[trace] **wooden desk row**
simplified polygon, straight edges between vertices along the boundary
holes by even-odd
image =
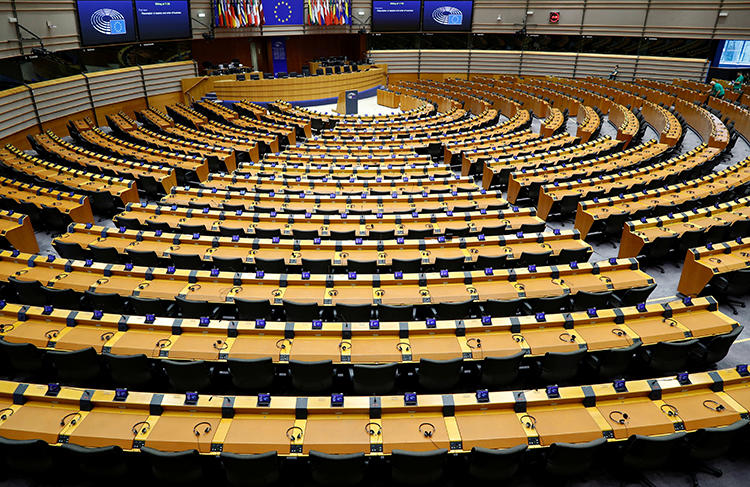
[[[28,154],[8,144],[6,148],[0,149],[0,163],[16,173],[41,180],[53,185],[65,187],[73,191],[79,191],[85,194],[107,193],[121,205],[139,202],[138,192],[135,180],[111,177],[82,170],[71,169],[66,166],[49,162]]]
[[[292,228],[303,230],[318,230],[320,237],[329,236],[331,231],[356,231],[358,236],[364,237],[372,230],[395,230],[397,236],[406,236],[409,229],[420,230],[431,228],[437,233],[443,233],[445,228],[463,225],[470,227],[471,233],[480,233],[486,228],[496,230],[500,227],[506,233],[524,231],[528,228],[543,228],[544,222],[536,216],[534,208],[515,208],[505,211],[489,211],[407,215],[393,214],[348,216],[336,215],[312,215],[308,218],[304,215],[261,213],[245,213],[240,210],[232,212],[211,210],[207,211],[147,204],[129,205],[119,216],[123,218],[136,218],[144,227],[147,220],[165,223],[177,231],[180,224],[203,225],[208,232],[219,233],[220,227],[243,230],[246,234],[254,234],[256,227],[281,230],[282,235],[292,235]]]
[[[106,118],[109,126],[118,137],[127,140],[132,140],[139,144],[179,153],[194,154],[208,159],[212,169],[225,170],[230,172],[236,169],[237,161],[235,150],[231,147],[224,147],[193,142],[163,135],[138,126],[136,122],[128,118],[124,113],[106,115]]]
[[[563,133],[542,139],[534,139],[527,142],[515,144],[508,146],[503,145],[486,149],[482,149],[467,151],[462,153],[462,162],[461,175],[467,175],[476,173],[480,163],[485,163],[489,164],[495,161],[513,158],[517,158],[538,153],[547,153],[578,144],[579,140],[577,138],[566,133]]]
[[[550,108],[548,115],[543,119],[540,128],[540,135],[543,137],[548,137],[553,136],[557,131],[564,130],[563,125],[566,120],[562,112],[559,108]]]
[[[720,153],[720,149],[707,147],[704,143],[693,149],[663,162],[624,172],[619,171],[616,175],[600,175],[594,178],[582,179],[572,182],[541,186],[537,208],[540,218],[546,219],[554,203],[559,201],[566,197],[578,196],[579,200],[589,200],[592,193],[600,193],[604,195],[621,194],[627,192],[631,193],[658,185],[664,186],[689,174],[704,174],[710,171],[716,163],[716,158]]]
[[[614,215],[624,213],[632,215],[640,211],[645,211],[658,205],[665,206],[674,206],[693,201],[699,206],[702,199],[716,196],[745,186],[750,180],[750,157],[743,161],[718,172],[682,183],[655,190],[646,190],[642,192],[601,199],[597,202],[590,201],[580,202],[576,213],[575,228],[581,231],[582,238],[586,237],[596,222],[602,222]]]
[[[244,160],[248,159],[257,162],[260,160],[260,154],[258,142],[247,138],[231,137],[214,134],[194,129],[177,123],[169,117],[153,108],[135,112],[137,120],[156,131],[167,134],[171,137],[204,144],[221,146],[233,148],[236,154],[237,160]]]
[[[750,220],[750,197],[745,197],[692,211],[661,216],[626,222],[620,242],[619,258],[634,257],[643,254],[643,248],[659,237],[681,236],[688,232],[700,231],[705,232],[714,226],[727,226],[739,222]]]
[[[72,192],[63,192],[28,183],[23,183],[13,179],[0,177],[0,198],[10,200],[20,205],[27,204],[33,205],[39,209],[50,208],[70,218],[73,222],[90,223],[94,221],[91,207],[88,197]]]
[[[405,130],[419,130],[425,127],[452,123],[458,121],[466,116],[466,112],[461,109],[453,109],[446,112],[436,112],[433,114],[426,114],[422,116],[401,120],[362,121],[348,120],[343,120],[335,125],[335,127],[321,132],[320,137],[324,137],[345,136],[353,132],[357,132],[359,136],[365,136],[358,133],[369,134],[375,132],[388,130],[397,132]]]
[[[209,100],[193,102],[193,108],[198,112],[217,122],[243,129],[247,129],[254,130],[258,132],[276,136],[287,143],[292,145],[296,143],[296,128],[285,124],[284,125],[260,121],[248,117],[244,117],[217,101]]]
[[[622,141],[615,139],[611,139],[607,135],[594,140],[581,144],[572,145],[552,151],[518,157],[488,160],[483,162],[482,173],[482,185],[486,190],[496,185],[504,186],[509,179],[510,174],[514,172],[526,171],[558,165],[568,162],[574,162],[590,157],[607,156],[622,147]]]
[[[10,277],[26,281],[37,281],[55,289],[71,289],[81,293],[87,290],[103,293],[114,293],[124,297],[135,296],[173,301],[178,296],[191,300],[206,301],[217,304],[233,303],[234,297],[257,300],[267,300],[274,305],[281,305],[283,300],[333,306],[338,303],[359,304],[427,305],[445,302],[463,302],[469,300],[532,298],[572,295],[581,290],[590,292],[621,291],[653,284],[653,279],[638,269],[638,262],[634,259],[552,266],[478,271],[460,271],[419,274],[368,275],[312,274],[303,272],[299,275],[285,274],[243,273],[165,268],[151,268],[69,260],[0,250],[0,278],[6,280]]]
[[[553,257],[559,257],[561,250],[591,252],[591,246],[579,239],[576,230],[526,234],[464,237],[444,238],[339,241],[335,240],[308,240],[288,239],[215,237],[149,232],[122,228],[117,229],[86,224],[70,224],[67,233],[56,238],[54,242],[76,243],[86,250],[91,245],[99,247],[114,247],[123,258],[127,260],[126,250],[154,251],[160,259],[168,259],[172,253],[199,255],[204,262],[211,263],[214,257],[227,258],[240,258],[243,262],[254,263],[256,258],[271,259],[284,258],[286,265],[301,265],[302,259],[329,259],[335,269],[345,269],[349,260],[362,261],[375,261],[380,266],[386,267],[391,264],[393,259],[421,259],[423,264],[434,264],[437,257],[448,258],[462,257],[469,263],[476,261],[479,256],[492,257],[505,256],[512,261],[519,258],[523,252],[537,253],[551,251]]]
[[[750,268],[750,236],[732,241],[714,244],[708,244],[704,247],[700,247],[688,250],[682,270],[681,277],[678,286],[678,291],[686,295],[693,296],[700,294],[713,277],[719,275],[727,275],[734,271]]]
[[[292,192],[301,191],[317,193],[336,191],[343,192],[360,191],[395,191],[401,193],[413,193],[425,191],[436,193],[448,190],[461,192],[472,191],[479,191],[479,186],[469,177],[457,177],[437,178],[433,176],[425,179],[419,178],[402,177],[397,179],[385,179],[381,177],[379,181],[374,177],[370,179],[352,176],[345,179],[341,177],[320,179],[305,177],[284,178],[283,172],[278,179],[275,174],[263,175],[255,175],[248,173],[231,175],[218,173],[209,175],[208,179],[201,184],[201,188],[224,190],[240,190],[260,192],[274,191],[285,192]]]
[[[625,391],[617,392],[612,383],[559,388],[557,396],[549,397],[545,390],[506,391],[483,394],[414,395],[414,403],[405,404],[405,396],[344,397],[343,406],[333,405],[331,397],[271,397],[268,406],[256,396],[227,396],[201,395],[186,404],[186,395],[129,392],[120,400],[114,391],[64,387],[49,395],[47,385],[0,381],[0,405],[5,412],[0,421],[0,436],[17,440],[40,439],[54,445],[69,443],[89,447],[117,445],[125,450],[136,450],[144,446],[166,451],[198,450],[201,454],[216,455],[220,452],[253,454],[276,451],[281,455],[307,455],[311,450],[340,454],[362,452],[368,455],[388,455],[395,449],[422,451],[444,448],[454,453],[469,452],[473,447],[506,448],[518,445],[545,447],[557,442],[581,443],[603,438],[612,443],[634,435],[659,436],[682,431],[692,432],[701,428],[728,426],[747,417],[750,406],[750,378],[734,369],[689,374],[687,385],[673,377],[625,382]]]
[[[453,143],[446,147],[446,149],[450,155],[450,159],[446,159],[445,163],[455,161],[460,163],[463,159],[463,154],[467,153],[471,154],[477,151],[499,148],[511,145],[531,143],[541,140],[541,135],[528,128],[526,129],[509,133],[502,133],[490,138],[483,138],[479,139],[465,140],[459,143]],[[548,135],[545,139],[549,139]]]
[[[508,182],[508,201],[515,204],[519,199],[526,198],[536,199],[539,189],[542,185],[559,184],[565,181],[577,179],[589,178],[647,164],[658,161],[668,149],[667,144],[659,144],[654,138],[646,142],[636,146],[601,157],[595,156],[591,158],[572,163],[564,162],[536,169],[518,171],[510,174]]]
[[[454,191],[446,194],[421,193],[416,195],[395,193],[384,195],[373,195],[366,191],[355,196],[334,191],[325,196],[317,194],[259,193],[249,193],[242,191],[220,191],[216,189],[208,190],[178,187],[159,201],[163,205],[172,205],[187,206],[191,204],[204,206],[216,209],[223,208],[224,204],[242,205],[247,211],[259,211],[270,210],[282,213],[301,212],[305,214],[310,213],[333,212],[342,213],[351,210],[370,210],[374,213],[388,213],[410,211],[422,212],[475,211],[482,209],[500,209],[507,208],[508,204],[499,190],[482,190],[475,193]]]
[[[269,110],[248,100],[241,100],[233,105],[234,109],[242,115],[254,117],[259,120],[282,125],[291,125],[296,127],[298,137],[312,138],[311,120],[303,118]]]
[[[91,171],[136,180],[140,189],[153,195],[157,193],[167,193],[177,183],[175,170],[169,166],[148,164],[144,162],[135,162],[98,153],[67,142],[58,137],[51,130],[45,133],[28,137],[32,146],[39,153]]]
[[[363,152],[356,149],[349,149],[327,148],[320,150],[315,148],[309,152],[305,151],[297,152],[291,148],[277,154],[266,154],[261,162],[266,165],[277,164],[305,164],[323,167],[332,165],[349,166],[369,166],[389,168],[409,166],[413,167],[424,166],[443,167],[447,169],[447,166],[433,161],[428,154],[419,154],[409,151],[393,151],[389,148],[379,149],[367,149]]]
[[[460,162],[460,153],[463,149],[463,144],[470,144],[477,141],[492,139],[528,130],[531,123],[531,116],[527,110],[518,110],[508,120],[497,125],[467,132],[462,131],[460,134],[452,134],[441,138],[444,148],[444,161],[447,163],[456,164]]]
[[[580,138],[582,142],[587,142],[591,137],[595,133],[601,128],[602,122],[601,118],[597,112],[595,111],[593,107],[579,104],[577,114],[578,123],[577,125],[576,136]]]
[[[435,107],[423,101],[418,107],[406,110],[396,115],[383,114],[369,115],[351,115],[331,113],[322,114],[300,106],[294,106],[285,101],[276,101],[268,105],[285,114],[306,119],[318,119],[327,122],[330,120],[339,121],[344,121],[349,119],[356,120],[369,120],[371,121],[396,119],[397,120],[420,116],[433,111]]]
[[[717,116],[698,105],[676,98],[674,102],[675,108],[689,125],[694,129],[709,146],[722,149],[728,145],[730,140],[729,132],[727,128],[721,120]]]
[[[267,164],[263,162],[259,163],[241,163],[239,168],[234,172],[234,176],[243,177],[248,174],[252,177],[269,177],[274,175],[291,178],[300,177],[325,179],[331,177],[349,178],[354,177],[358,179],[370,178],[378,182],[378,179],[403,179],[403,177],[416,178],[453,178],[454,174],[449,168],[439,163],[434,163],[420,166],[408,164],[388,168],[388,165],[380,166],[377,162],[373,164],[366,163],[358,164],[354,161],[347,163],[338,163],[334,165],[323,165],[312,163],[282,163],[272,162]]]
[[[205,158],[181,154],[154,149],[122,140],[108,134],[97,128],[92,128],[83,123],[68,126],[72,136],[91,146],[106,153],[111,152],[125,158],[141,161],[152,165],[161,166],[166,165],[175,169],[178,177],[178,182],[193,175],[200,181],[205,180],[209,172],[208,162]]]
[[[37,253],[39,249],[34,231],[29,217],[11,210],[0,210],[0,241],[4,240],[17,249],[23,252],[30,253]]]
[[[507,357],[523,352],[527,358],[583,350],[593,353],[638,345],[649,347],[658,343],[696,338],[708,338],[730,332],[739,326],[735,321],[718,311],[716,301],[711,298],[696,298],[687,305],[680,300],[658,305],[596,310],[595,317],[583,312],[506,318],[502,317],[450,321],[441,319],[428,326],[423,322],[327,322],[318,328],[311,328],[310,322],[240,321],[213,320],[203,325],[199,319],[133,316],[105,313],[95,315],[91,312],[5,303],[0,311],[0,337],[8,343],[30,343],[42,349],[75,351],[91,347],[98,353],[125,355],[143,354],[152,359],[199,360],[218,363],[233,359],[248,360],[267,358],[281,364],[294,360],[311,362],[325,360],[340,364],[415,363],[422,359],[480,361],[488,357]]]

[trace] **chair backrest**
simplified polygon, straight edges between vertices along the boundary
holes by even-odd
[[[355,364],[352,368],[352,381],[355,394],[364,395],[383,395],[391,393],[395,387],[397,367],[396,363],[390,363],[386,364],[369,365]]]
[[[578,290],[573,297],[573,307],[574,311],[580,311],[595,308],[599,309],[608,307],[610,299],[612,295],[612,291],[593,292]]]
[[[44,352],[31,343],[11,343],[0,337],[0,351],[6,358],[9,364],[14,371],[21,374],[35,374],[41,371],[44,367]]]
[[[117,475],[125,475],[127,472],[127,467],[122,449],[116,445],[100,447],[86,447],[68,443],[64,443],[60,445],[62,451],[70,458],[66,459],[73,465],[78,465],[82,473],[88,476],[102,480]]]
[[[354,304],[336,303],[335,308],[337,317],[342,321],[350,323],[355,322],[369,322],[372,307],[368,304]]]
[[[522,298],[515,298],[517,299],[501,300],[490,299],[481,304],[487,316],[500,317],[515,316],[518,312],[524,302]]]
[[[312,450],[309,453],[311,469],[311,474],[313,481],[322,486],[338,487],[353,486],[358,484],[364,479],[365,469],[365,458],[364,453],[340,454],[327,454]]]
[[[81,350],[71,351],[49,351],[47,355],[51,357],[53,364],[57,371],[58,379],[62,382],[70,383],[74,385],[92,385],[93,381],[99,377],[101,373],[101,368],[98,355],[92,346]]]
[[[690,355],[698,349],[699,342],[696,338],[691,340],[677,341],[659,342],[655,345],[648,347],[650,358],[648,365],[652,371],[664,373],[681,371],[687,367],[687,363]]]
[[[180,296],[176,296],[175,299],[183,317],[214,317],[214,305],[205,300],[192,300]]]
[[[501,357],[484,357],[481,364],[481,382],[483,386],[490,387],[497,387],[509,385],[515,381],[518,377],[520,365],[526,353],[525,351],[520,351],[512,355]]]
[[[568,352],[547,352],[542,359],[540,378],[545,381],[557,383],[569,380],[573,378],[577,375],[580,364],[586,353],[586,349],[581,349]]]
[[[42,474],[50,470],[54,463],[54,458],[50,449],[51,448],[45,441],[37,439],[29,440],[16,440],[0,437],[0,449],[3,453],[2,458],[7,466],[14,470],[30,475],[37,475]]]
[[[440,480],[443,475],[445,461],[447,453],[447,449],[441,449],[417,452],[394,449],[391,456],[391,471],[392,479],[399,484],[406,485],[427,485],[432,484]]]
[[[227,364],[232,382],[235,387],[245,390],[256,391],[260,392],[270,387],[274,379],[274,367],[272,357],[266,357],[255,359],[228,359]]]
[[[331,360],[315,361],[310,362],[294,360],[290,360],[291,381],[294,388],[305,393],[322,393],[330,390],[333,384],[333,366]]]
[[[235,487],[257,487],[273,485],[280,479],[279,457],[276,451],[271,451],[258,454],[238,454],[226,452],[222,452],[219,457],[223,467],[228,483]]]
[[[102,354],[107,364],[110,376],[115,384],[131,388],[137,388],[149,384],[153,379],[153,370],[150,362],[146,354],[125,355],[119,355],[106,352]]]
[[[386,322],[404,322],[411,321],[414,317],[414,307],[411,305],[391,305],[379,304],[377,307],[378,320]]]
[[[750,293],[750,269],[740,269],[731,273],[730,277],[728,279],[729,284],[724,292],[730,296],[743,296]]]
[[[473,300],[468,300],[461,302],[441,302],[436,305],[437,315],[438,319],[448,319],[459,320],[467,318],[471,315],[473,304]]]
[[[272,309],[270,303],[267,299],[259,300],[244,299],[235,297],[234,300],[237,310],[239,320],[252,320],[262,318],[270,318]]]
[[[502,449],[491,449],[479,447],[473,447],[469,457],[469,466],[468,471],[470,476],[477,480],[494,482],[507,480],[513,477],[520,467],[523,460],[523,456],[528,448],[524,443],[513,447]]]
[[[619,378],[623,376],[631,364],[635,353],[641,346],[641,342],[636,342],[626,347],[609,349],[595,352],[591,361],[595,366],[597,376],[601,379]]]
[[[179,392],[200,391],[207,390],[211,384],[210,366],[202,360],[192,361],[185,361],[163,360],[162,363],[172,388]]]
[[[314,302],[303,303],[285,300],[282,300],[282,302],[286,316],[287,321],[304,322],[310,322],[319,317],[319,305]]]
[[[645,470],[659,467],[665,464],[669,459],[675,446],[686,436],[686,432],[680,432],[662,436],[651,436],[633,435],[629,438],[624,446],[623,461],[624,467],[638,470]]]
[[[459,358],[446,360],[436,360],[421,358],[418,371],[419,386],[429,391],[439,391],[443,392],[451,389],[457,386],[460,380],[463,361]]]
[[[200,456],[197,450],[188,450],[176,452],[167,452],[158,450],[148,447],[142,447],[141,451],[148,459],[151,465],[152,472],[157,481],[178,485],[179,484],[188,484],[196,482],[202,478],[203,474],[202,464]]]
[[[721,427],[705,428],[701,428],[687,438],[689,442],[688,454],[691,459],[701,461],[705,461],[724,456],[734,445],[735,438],[744,432],[746,434],[750,420],[745,419],[741,419],[730,425]]]
[[[583,474],[589,470],[592,465],[595,453],[606,443],[606,439],[599,438],[588,442],[572,444],[570,443],[554,443],[545,451],[545,470],[550,474],[555,476],[570,477]]]
[[[656,283],[645,286],[636,288],[630,288],[625,291],[622,295],[621,300],[623,306],[631,306],[640,303],[645,303],[648,298],[653,291],[656,287]]]
[[[744,327],[740,325],[736,327],[729,332],[716,336],[708,338],[705,344],[705,353],[702,357],[703,362],[706,364],[714,364],[725,358],[731,346],[739,335],[743,332]]]

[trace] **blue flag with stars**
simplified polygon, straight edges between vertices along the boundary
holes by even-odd
[[[274,25],[300,25],[304,23],[304,0],[262,0],[265,20],[265,25],[269,26]]]

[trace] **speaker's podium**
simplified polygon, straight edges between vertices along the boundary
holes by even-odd
[[[338,97],[336,112],[342,114],[358,114],[358,90],[347,90],[347,91],[340,93]]]

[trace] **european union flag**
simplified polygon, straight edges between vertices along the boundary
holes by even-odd
[[[262,0],[265,19],[265,25],[300,25],[304,23],[304,4],[303,0]]]

